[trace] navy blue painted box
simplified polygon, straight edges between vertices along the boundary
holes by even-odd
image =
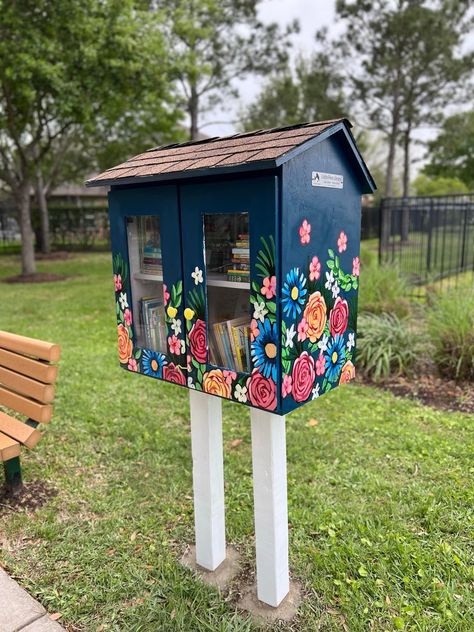
[[[341,119],[154,148],[88,181],[88,186],[110,185],[109,205],[120,365],[125,369],[283,415],[353,378],[359,279],[360,195],[375,191],[374,182],[357,148],[347,120]]]

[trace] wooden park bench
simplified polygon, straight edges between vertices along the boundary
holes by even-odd
[[[50,363],[59,361],[60,355],[59,345],[5,332],[0,330],[0,459],[4,464],[6,489],[10,493],[15,494],[19,492],[22,486],[21,466],[19,457],[21,447],[34,448],[43,435],[37,428],[39,424],[46,424],[51,420],[52,410],[58,367]],[[5,408],[27,418],[23,422],[4,412]]]

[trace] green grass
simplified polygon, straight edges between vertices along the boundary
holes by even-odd
[[[26,514],[0,507],[0,544],[7,569],[51,612],[60,612],[71,630],[222,631],[258,630],[234,608],[237,584],[227,597],[198,582],[177,562],[187,543],[193,542],[192,488],[188,398],[185,390],[121,371],[117,364],[111,262],[106,254],[76,255],[71,261],[42,263],[39,269],[74,275],[61,283],[22,286],[1,284],[1,328],[60,342],[63,351],[54,418],[41,444],[23,457],[25,481],[44,480],[59,492],[37,512]],[[473,416],[440,412],[368,387],[349,384],[291,414],[287,420],[290,556],[292,574],[304,585],[305,597],[298,619],[287,628],[295,631],[354,632],[404,630],[435,632],[468,632],[474,630],[473,509],[474,503],[473,466],[474,422]],[[244,581],[249,578],[254,564],[249,410],[224,401],[224,421],[227,539],[239,548],[245,560]],[[0,257],[0,276],[16,274],[19,259]],[[238,448],[231,448],[232,439],[243,439]],[[314,417],[318,425],[306,425]]]

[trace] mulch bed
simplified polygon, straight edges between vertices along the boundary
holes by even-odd
[[[70,278],[69,276],[65,275],[50,273],[37,273],[32,275],[17,275],[3,279],[3,282],[11,284],[43,283],[52,282],[62,281],[66,280]]]
[[[363,381],[389,391],[398,396],[407,397],[411,399],[415,399],[434,408],[444,410],[474,414],[474,383],[468,382],[463,383],[445,379],[435,376],[421,376],[412,378],[396,377],[377,383]]]

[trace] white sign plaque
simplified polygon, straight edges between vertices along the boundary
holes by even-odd
[[[334,174],[317,171],[312,171],[312,186],[317,187],[322,187],[342,189],[343,187],[343,176],[338,174]]]

